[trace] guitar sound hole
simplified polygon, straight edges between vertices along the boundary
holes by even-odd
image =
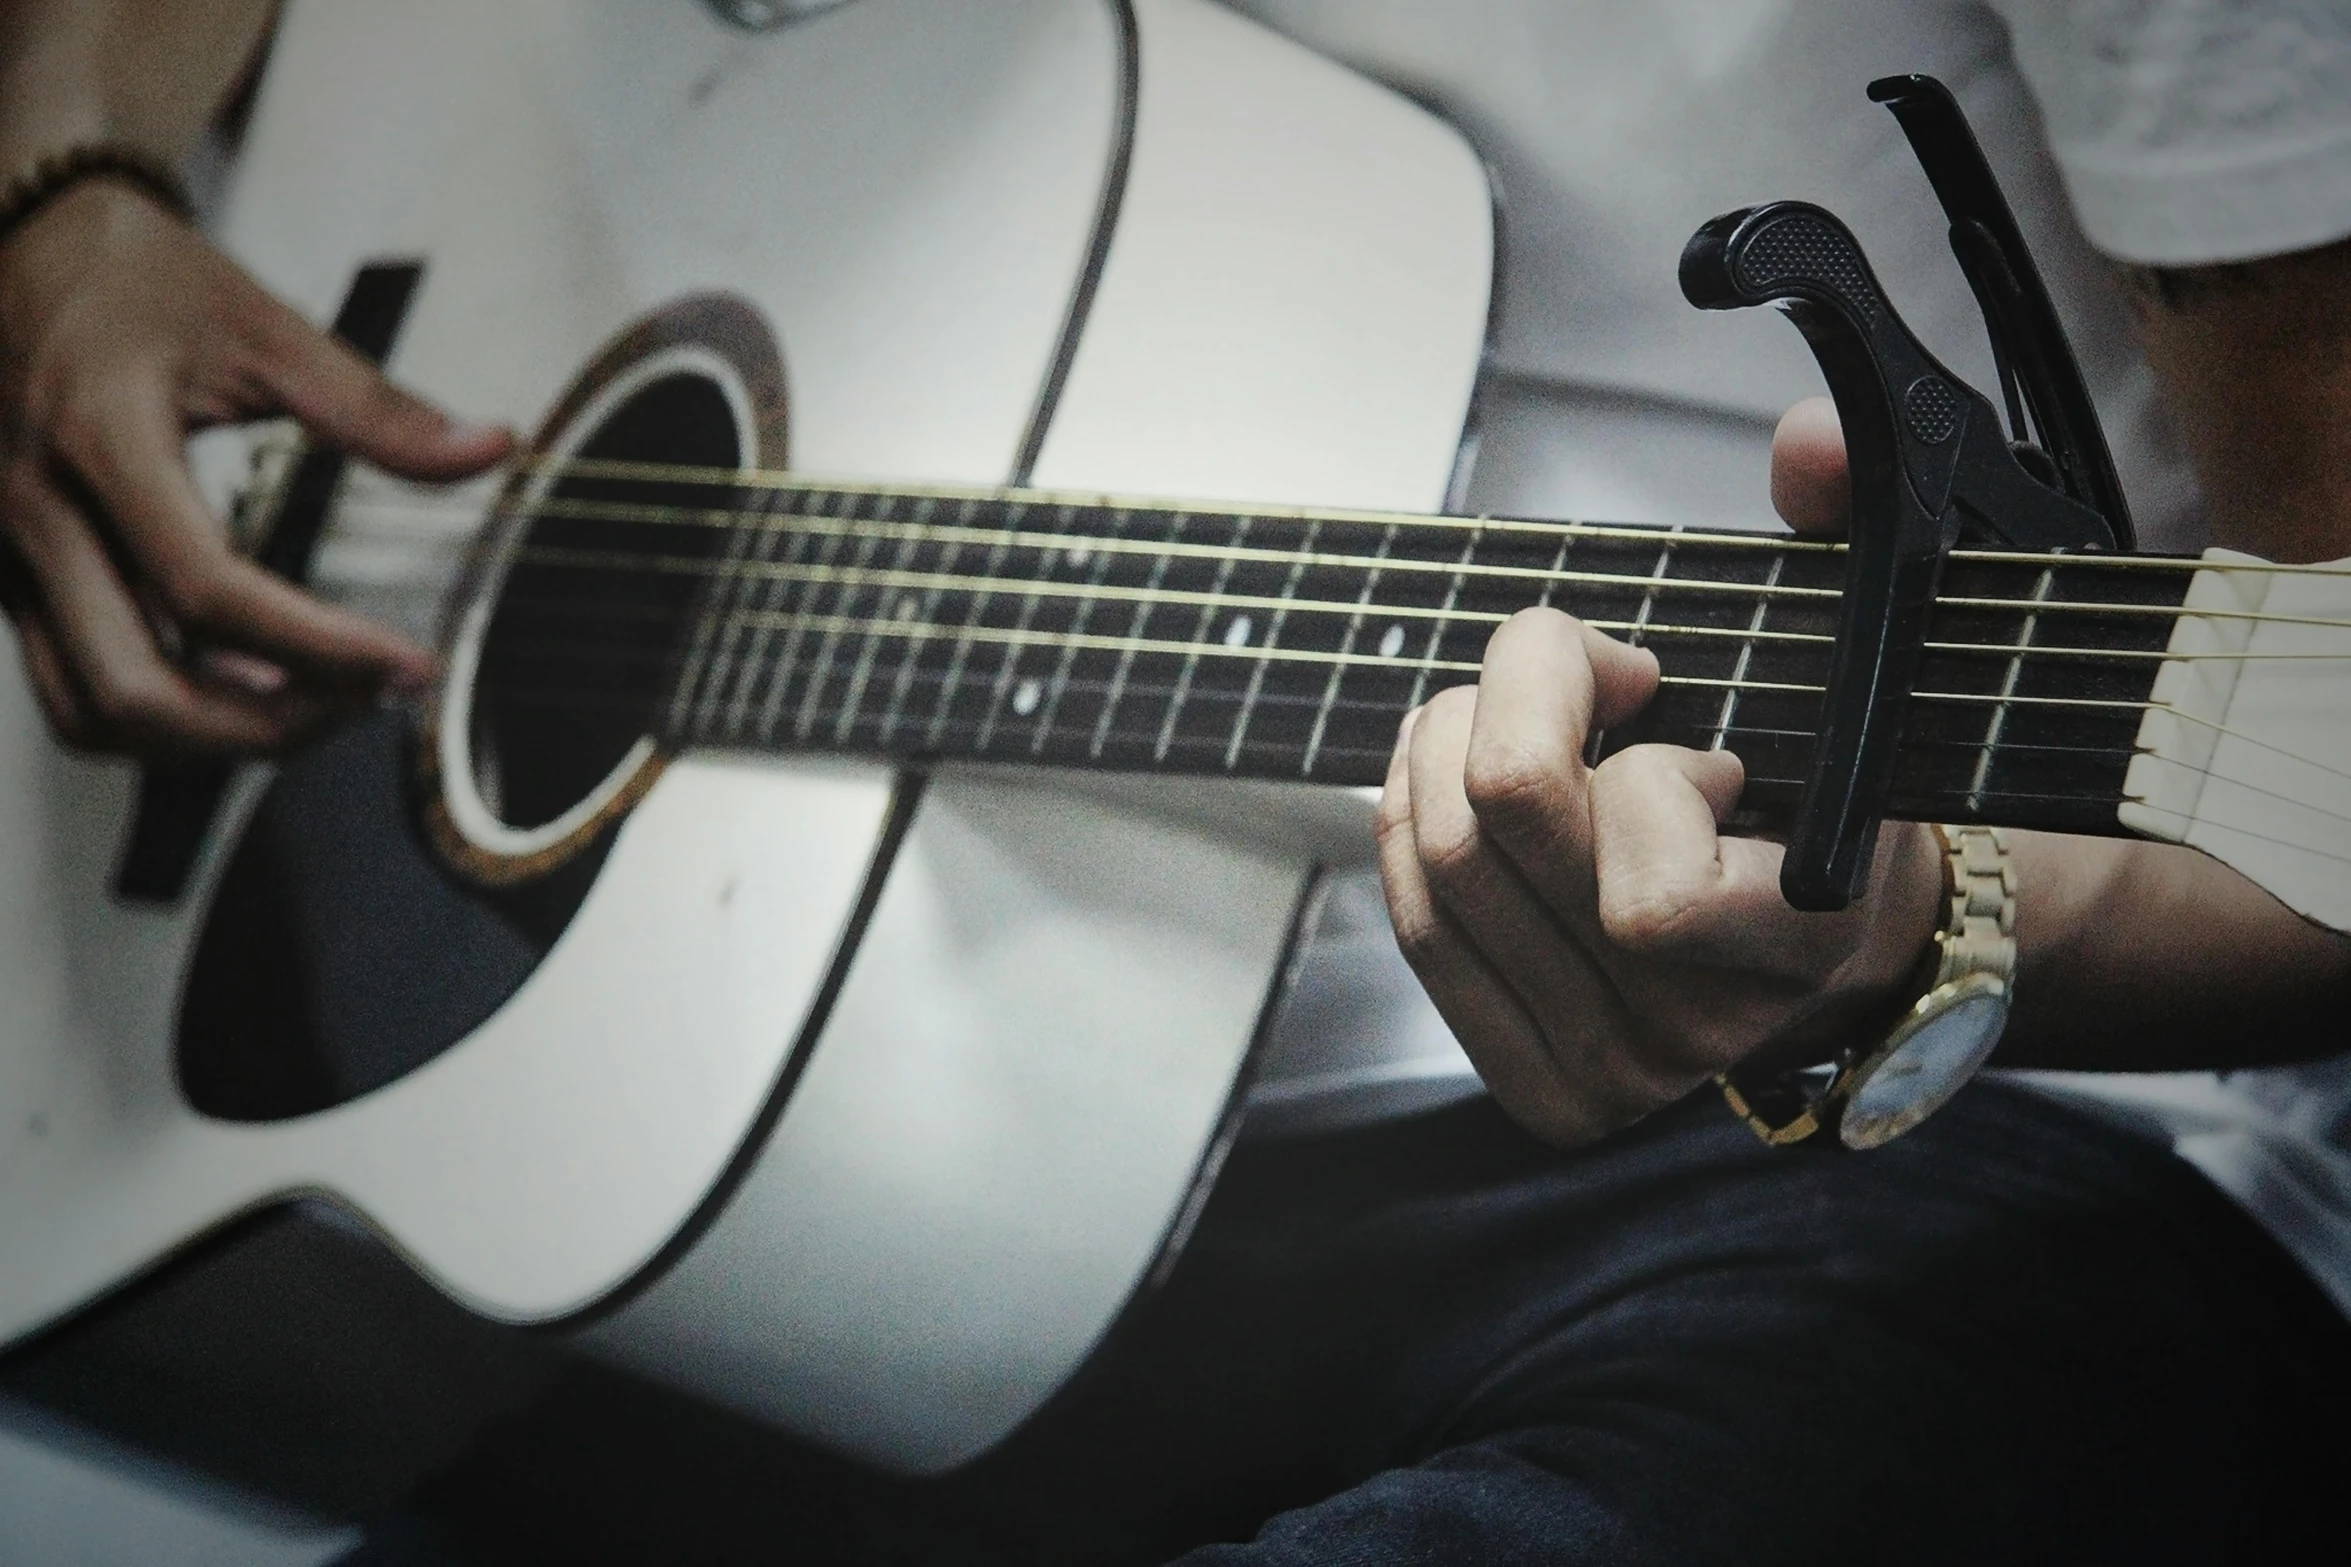
[[[690,566],[709,557],[723,533],[691,522],[696,510],[729,504],[733,489],[704,483],[647,483],[644,479],[592,472],[564,475],[549,489],[505,578],[481,647],[469,734],[475,789],[499,821],[525,830],[555,822],[603,784],[651,729],[676,668],[679,634],[703,596],[706,581]],[[743,451],[734,415],[723,390],[706,376],[681,371],[650,380],[615,408],[573,455],[580,461],[733,470]]]
[[[177,1041],[179,1087],[195,1110],[226,1121],[276,1121],[327,1110],[403,1079],[479,1028],[521,988],[571,921],[604,864],[612,827],[548,874],[514,888],[486,889],[451,872],[419,826],[415,741],[405,717],[385,711],[354,722],[286,760],[245,827],[212,898],[183,993]],[[673,670],[679,634],[703,599],[705,574],[673,567],[708,557],[720,532],[668,521],[669,509],[735,505],[733,487],[570,474],[551,486],[505,579],[484,637],[471,723],[478,788],[504,821],[523,828],[554,820],[591,793],[647,733]],[[726,393],[710,376],[684,371],[651,377],[612,408],[571,454],[579,459],[733,469],[746,443]],[[572,507],[649,506],[660,521],[570,515]],[[612,562],[586,570],[583,554],[644,556],[643,568]]]

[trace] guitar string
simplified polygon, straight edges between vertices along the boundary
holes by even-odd
[[[986,502],[1017,501],[1030,506],[1256,518],[1260,520],[1351,522],[1454,530],[1522,531],[1553,538],[1566,534],[1633,542],[1668,531],[1662,527],[1529,518],[1471,517],[1356,509],[1285,506],[1247,507],[1237,502],[1177,501],[1100,492],[947,485],[908,485],[856,480],[833,480],[792,470],[728,469],[624,460],[575,458],[519,463],[516,470],[649,483],[689,483],[721,488],[733,482],[777,490],[874,496],[926,495]],[[2084,553],[2059,557],[2067,567],[2186,573],[2347,576],[2345,564],[2212,561],[2190,555]],[[1844,542],[1749,530],[1681,531],[1680,539],[1713,545],[1833,553],[1843,552]],[[1950,552],[1953,561],[2047,567],[2050,553],[1965,546]]]
[[[1914,693],[1913,700],[1992,703],[2011,706],[2080,708],[2093,707],[2109,710],[2163,711],[2188,724],[2211,729],[2222,735],[2349,782],[2351,773],[2167,703],[2021,696],[2011,693],[1922,693]],[[1192,655],[1247,657],[1249,650],[1230,648],[1220,643],[1207,645],[1120,637],[1074,637],[1001,628],[968,627],[972,640],[1011,647],[1013,659],[1028,648],[1053,647],[1066,651],[1074,645],[1105,649],[1115,646],[1165,656]],[[843,635],[910,635],[920,631],[901,622],[882,623],[851,617],[797,617],[783,611],[765,617],[781,624],[817,620],[813,628]],[[1660,684],[1699,688],[1817,694],[1824,688],[1780,682],[1737,682],[1694,677],[1663,677]],[[2207,779],[2215,778],[2331,818],[2339,813],[2210,769],[2170,760],[2167,765],[2187,767]],[[1443,660],[1398,658],[1376,662],[1371,666],[1401,671],[1419,668],[1470,671],[1478,666]],[[946,728],[962,724],[976,727],[989,721],[984,717],[961,721],[941,713]],[[1348,663],[1361,667],[1367,660],[1327,654],[1320,662]],[[1979,742],[1943,741],[1944,749],[1977,750]],[[2126,753],[2117,748],[2096,752],[2109,758],[2146,753],[2136,746]],[[595,699],[573,700],[566,689],[564,706],[595,706]],[[854,724],[850,709],[824,711]],[[1986,798],[2008,798],[2014,791],[1986,791]],[[647,659],[667,657],[659,652],[633,656]],[[1750,726],[1737,726],[1735,733],[1755,733]]]
[[[1234,646],[1218,640],[1188,641],[1128,637],[1110,634],[1043,631],[981,625],[945,627],[925,622],[775,611],[746,613],[740,617],[749,626],[769,625],[825,633],[950,641],[962,638],[1021,651],[1077,646],[1082,651],[1120,652],[1132,647],[1140,653],[1259,660],[1326,667],[1335,664],[1358,668],[1474,674],[1482,667],[1476,661],[1341,653],[1335,651]],[[2000,703],[2081,710],[2146,710],[2167,704],[2127,699],[2022,695],[2003,698],[1997,692],[1912,692],[1912,701]],[[1820,684],[1661,674],[1661,685],[1718,690],[1819,695],[1827,689]],[[608,646],[603,639],[583,639],[575,646],[592,648]]]
[[[530,518],[723,529],[801,527],[793,531],[855,539],[906,539],[943,544],[977,539],[1040,552],[1107,551],[1146,557],[1248,562],[1286,569],[1302,561],[1309,568],[1360,572],[1376,563],[1369,557],[1327,551],[1301,552],[1272,547],[1225,546],[954,524],[911,524],[795,512],[762,513],[752,522],[725,510],[603,502],[554,501],[532,508]],[[1842,599],[1842,587],[1775,586],[1700,578],[1665,578],[1472,562],[1427,561],[1391,556],[1379,565],[1391,574],[1462,575],[1548,584],[1570,583],[1588,587],[1743,597],[1746,601],[1794,598],[1826,603]],[[2282,624],[2334,630],[2351,629],[2351,621],[2259,611],[2189,611],[2178,605],[2055,599],[2038,602],[1946,593],[1938,596],[1937,607],[2001,613],[2067,613],[2097,616],[2177,619],[2187,616],[2252,624]],[[648,569],[692,570],[715,577],[730,568],[699,557],[662,556],[650,552],[607,551],[606,569],[624,572]],[[1654,533],[1607,534],[1618,542],[1654,542]],[[2092,564],[2101,557],[2061,557],[2063,570]],[[1771,543],[1778,535],[1749,535],[1746,541]],[[1681,535],[1677,546],[1707,536]],[[2050,558],[2025,556],[2047,568]]]
[[[1203,656],[1406,670],[1421,669],[1474,673],[1479,665],[1454,660],[1362,657],[1307,650],[1261,649],[1224,644],[1034,631],[969,625],[954,634],[966,640],[1008,647],[1008,667],[1022,652],[1035,648],[1118,650],[1173,656]],[[2341,779],[2351,780],[2350,773],[2165,702],[1933,691],[1913,693],[1913,700],[2118,711],[2158,711]],[[772,612],[744,618],[805,631],[813,629],[844,636],[893,637],[938,634],[941,628],[850,616],[815,616]],[[1826,688],[1799,683],[1663,675],[1660,685],[1817,695]],[[2336,813],[2233,778],[2224,780],[2331,817]],[[2207,778],[2218,776],[2206,768],[2193,768]],[[1973,748],[1955,741],[1950,746]]]
[[[493,677],[499,694],[583,710],[644,712],[648,702],[586,686],[582,680],[533,682],[508,676]],[[1294,708],[1329,708],[1333,713],[1401,720],[1404,708],[1395,701],[1340,695],[1329,700],[1285,692],[1265,695],[1263,703]],[[2005,755],[2052,755],[2120,759],[2143,753],[2135,746],[2098,746],[2009,739],[1998,748]],[[674,655],[657,648],[617,648],[601,646],[591,668],[597,676],[633,667],[640,671],[668,666]],[[1904,751],[1945,750],[1972,753],[1984,748],[1980,739],[1914,734],[1904,737]],[[1734,722],[1723,732],[1744,737],[1813,741],[1813,731]],[[570,653],[576,644],[518,635],[501,643],[505,651]],[[1172,696],[1176,687],[1130,676],[1122,689],[1145,702]],[[1077,694],[1107,696],[1117,683],[1071,674],[1066,689]],[[1714,732],[1713,720],[1661,717],[1652,727],[1659,732],[1674,729]],[[936,685],[944,680],[944,671],[910,665],[904,672],[911,684]],[[827,702],[822,709],[831,718],[854,717],[854,704]],[[1215,689],[1204,693],[1204,701],[1238,700],[1237,693]],[[1399,675],[1414,672],[1421,665],[1401,660],[1387,668]],[[1145,648],[1145,653],[1172,659],[1178,655],[1166,650]],[[736,725],[698,726],[712,733],[725,733]],[[819,683],[828,685],[836,670],[826,670]]]
[[[2008,695],[2004,698],[1986,693],[1953,693],[1929,691],[1914,693],[1914,701],[2000,701],[2009,706],[2062,706],[2071,708],[2132,706],[2140,709],[2161,708],[2188,722],[2210,726],[2211,721],[2170,704],[2148,702],[2132,704],[2103,699]],[[1313,650],[1262,649],[1248,646],[1219,645],[1211,654],[1257,658],[1262,661],[1370,663],[1377,667],[1447,670],[1469,673],[1478,667],[1461,661],[1433,660],[1370,659],[1320,656]],[[867,637],[914,634],[902,626],[885,626],[870,620],[843,620],[836,616],[814,623],[807,616],[787,615],[743,618],[747,624],[762,624],[799,630],[819,629],[835,635],[863,635]],[[648,558],[626,553],[601,557],[592,552],[571,552],[573,563],[602,563],[616,569],[642,570],[649,563],[657,567],[663,564],[702,575],[713,574],[708,563],[697,558],[665,557]],[[1726,681],[1690,676],[1666,676],[1662,684],[1704,687],[1728,690],[1771,690],[1816,694],[1825,688],[1792,682]],[[1055,638],[1053,633],[1032,634],[1024,632],[1009,641],[1016,648],[1027,645],[1055,645],[1065,648],[1107,645],[1102,642]],[[934,586],[962,584],[971,588],[1002,587],[1002,579],[942,579],[929,574],[905,585]],[[1002,631],[975,626],[961,636],[961,640],[999,643],[1008,641]],[[2275,746],[2238,736],[2297,761],[2333,772],[2327,765]],[[991,534],[1001,544],[1007,539],[1004,530],[944,529],[949,536],[967,536],[973,533]],[[1028,536],[1041,548],[1049,541],[1066,550],[1065,535]],[[2088,650],[2042,649],[2042,657],[2087,656]],[[1297,560],[1295,552],[1269,552],[1273,560]],[[1054,591],[1055,585],[1033,582],[1029,586],[1040,592]],[[1153,644],[1153,651],[1172,651],[1173,644]],[[1293,600],[1293,606],[1303,606],[1315,601]],[[2014,609],[2003,601],[1995,601],[1995,607]],[[924,628],[919,634],[930,635],[936,628]],[[869,572],[862,580],[876,580]],[[1135,590],[1107,590],[1132,594]],[[1184,651],[1191,654],[1191,644],[1185,644]],[[2041,601],[2040,608],[2048,608],[2048,601]]]
[[[1101,634],[1040,631],[972,624],[957,628],[943,638],[1009,647],[1015,656],[1028,649],[1119,651],[1274,661],[1287,663],[1477,673],[1479,663],[1435,658],[1377,657],[1310,649],[1253,648],[1216,641],[1179,641]],[[1915,690],[1908,699],[1914,702],[2002,705],[2074,711],[2159,711],[2349,781],[2351,773],[2280,747],[2165,701]],[[773,611],[739,616],[748,626],[765,624],[843,636],[939,638],[939,627],[894,619]],[[1660,685],[1696,689],[1812,695],[1826,694],[1826,686],[1798,682],[1733,680],[1712,677],[1660,675]]]
[[[739,575],[815,585],[900,587],[919,592],[1001,591],[1009,582],[1024,593],[1079,600],[1197,606],[1276,612],[1286,609],[1323,614],[1500,625],[1509,613],[1356,600],[1314,599],[1058,581],[1048,578],[993,578],[922,571],[731,562],[715,567],[700,557],[655,555],[535,544],[515,552],[518,561],[588,570],[654,569],[669,574],[716,578]],[[2083,661],[2351,661],[2351,651],[2268,653],[2232,650],[2174,653],[2160,649],[2108,648],[1929,641],[1926,652]],[[1741,643],[1770,642],[1831,646],[1833,634],[1650,621],[1640,624],[1641,634],[1710,638]],[[1603,631],[1633,630],[1633,622],[1582,616],[1586,624]],[[565,603],[558,593],[517,594],[512,603]],[[1938,606],[1975,608],[1989,601],[1939,597]],[[1997,602],[2021,614],[2038,607],[2029,601]]]
[[[993,759],[990,751],[923,744],[892,746],[867,741],[854,724],[844,738],[828,742],[743,742],[745,749],[875,755],[918,761],[961,760],[984,763]],[[1194,776],[1234,773],[1258,777],[1300,776],[1294,767],[1271,769],[1219,765],[1203,768],[1180,765],[1148,769]],[[1114,726],[1108,738],[1138,752],[1151,750],[1159,727],[1155,722]],[[1000,754],[1022,760],[1034,757],[1050,767],[1065,759],[1050,751],[1036,751],[1017,726],[999,726],[1011,749]],[[1988,800],[2080,803],[2080,796],[2041,790],[2009,788],[1985,791]],[[549,706],[600,711],[612,711],[616,703],[569,687],[551,699]],[[1385,761],[1394,747],[1386,740],[1375,746],[1325,743],[1323,754]],[[1221,734],[1178,737],[1177,747],[1223,756],[1229,749],[1229,737]],[[1289,762],[1301,749],[1289,741],[1245,740],[1243,754],[1274,753]],[[976,735],[986,722],[985,715],[950,716],[939,726],[944,734]],[[1745,779],[1749,787],[1802,788],[1801,779],[1754,771]],[[1918,795],[1964,800],[1971,791],[1963,785],[1924,787],[1913,784],[1905,786]],[[724,751],[738,746],[731,737],[724,734],[673,743]],[[1088,746],[1093,726],[1055,725],[1070,746]],[[1658,732],[1712,733],[1712,726],[1685,722]],[[1102,692],[1106,683],[1072,681],[1072,689]],[[1228,701],[1239,701],[1239,693],[1224,693]],[[1155,694],[1166,695],[1172,687],[1157,687]],[[822,708],[824,717],[838,717],[830,708]],[[1365,781],[1377,781],[1376,767]],[[1747,732],[1734,725],[1732,734]]]
[[[1273,520],[1341,522],[1464,530],[1528,531],[1552,538],[1567,533],[1635,541],[1668,531],[1662,527],[1538,519],[1479,517],[1343,508],[1284,506],[1249,507],[1237,502],[1165,500],[1092,491],[927,484],[913,485],[823,477],[794,470],[720,468],[622,459],[525,459],[514,471],[651,483],[686,483],[722,488],[731,484],[815,494],[831,493],[876,496],[924,495],[984,502],[1017,502],[1034,508],[1055,507],[1240,517]],[[2209,562],[2195,556],[2087,553],[2060,557],[2068,565],[2195,572],[2203,570],[2268,574],[2349,574],[2341,564]],[[1816,552],[1842,552],[1843,542],[1745,530],[1682,531],[1680,539],[1741,547],[1778,546]],[[2048,553],[1977,547],[1951,551],[1952,560],[2047,566]]]
[[[1954,803],[1948,811],[1929,807],[1918,817],[1984,818],[1983,805],[2080,804],[2081,795],[2039,790],[1954,785],[1921,789],[1909,796],[1914,801],[1942,798]],[[901,747],[859,744],[854,723],[832,745],[757,746],[753,749],[807,750],[919,760],[960,759],[984,764],[993,759],[984,746],[964,750],[933,745]],[[2217,782],[2281,803],[2333,823],[2351,827],[2351,815],[2207,767],[2172,762],[2208,782]],[[1227,763],[1219,768],[1159,767],[1150,770],[1193,776],[1236,775],[1258,777],[1295,776],[1288,770],[1243,769],[1234,764],[1229,739],[1219,736],[1178,737],[1177,746],[1227,754]],[[1159,726],[1155,723],[1112,726],[1108,740],[1141,750],[1150,748]],[[2223,819],[2199,815],[2193,819],[2201,824],[2307,850],[2329,858],[2344,858],[2295,841],[2270,837]],[[978,734],[990,724],[986,714],[958,717],[947,714],[934,727],[943,736]],[[550,705],[589,710],[610,710],[618,704],[575,688],[565,688]],[[2003,750],[2074,752],[2114,760],[2148,754],[2134,749],[2009,746]],[[1325,754],[1361,757],[1374,764],[1385,759],[1393,748],[1325,744]],[[1805,779],[1749,772],[1745,787],[1801,789]],[[1248,741],[1238,748],[1241,754],[1275,751],[1285,760],[1297,754],[1298,746],[1286,741]],[[1051,744],[1050,732],[1042,732],[1025,743],[1026,754],[1049,765],[1061,759],[1042,748]],[[1665,727],[1665,732],[1712,733],[1712,725],[1693,720]],[[686,743],[728,750],[736,737],[722,734]],[[1812,738],[1793,731],[1757,731],[1733,725],[1727,734],[1770,733]],[[1106,682],[1071,681],[1072,689],[1102,691]],[[1082,745],[1086,736],[1072,728],[1068,741]],[[1949,741],[1950,749],[1973,749],[1973,742]],[[819,707],[827,720],[838,716],[831,707]],[[1005,733],[1017,735],[1019,726],[1003,726]],[[1024,743],[1017,738],[1011,742],[1017,751]],[[2162,814],[2181,815],[2150,805]],[[1375,768],[1366,767],[1366,783]],[[1237,692],[1222,695],[1238,701]]]

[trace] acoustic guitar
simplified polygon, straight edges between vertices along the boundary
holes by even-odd
[[[1178,1249],[1224,1144],[1319,868],[1365,856],[1369,799],[1404,711],[1475,672],[1485,637],[1512,611],[1551,603],[1658,652],[1661,696],[1604,743],[1731,747],[1749,769],[1741,820],[1766,828],[1795,810],[1822,709],[1847,562],[1841,545],[1751,534],[1441,515],[1482,343],[1493,247],[1480,165],[1426,113],[1197,0],[869,0],[763,35],[620,0],[289,7],[221,231],[235,253],[427,393],[537,432],[511,470],[463,495],[416,492],[311,453],[265,462],[244,514],[262,558],[333,596],[438,636],[449,673],[430,705],[358,723],[275,769],[130,771],[60,758],[11,691],[10,1009],[0,1056],[0,1334],[32,1332],[234,1214],[304,1193],[345,1204],[457,1300],[501,1320],[571,1324],[593,1350],[879,1463],[936,1472],[986,1449],[1058,1387]],[[1945,567],[1886,805],[1894,816],[2172,839],[2225,859],[2311,919],[2351,929],[2351,728],[2341,719],[2351,568],[1970,548]]]

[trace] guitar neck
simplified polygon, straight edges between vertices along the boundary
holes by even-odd
[[[651,500],[644,470],[583,467],[550,491],[521,564],[533,572],[604,574],[599,592],[579,597],[621,654],[668,667],[652,729],[666,745],[847,753],[1364,784],[1380,781],[1402,715],[1441,689],[1475,680],[1487,637],[1514,611],[1549,604],[1656,652],[1665,678],[1659,696],[1637,720],[1600,738],[1602,753],[1649,740],[1735,752],[1750,775],[1741,815],[1755,826],[1786,818],[1799,796],[1819,719],[1845,566],[1842,546],[1778,536],[1532,521],[1145,504],[1032,492],[878,489],[668,474]],[[2143,560],[1960,553],[1949,564],[1889,806],[1900,817],[2113,832],[2125,771],[2188,574]],[[692,601],[680,636],[665,612],[638,617],[663,646],[632,646],[611,613],[614,592]]]

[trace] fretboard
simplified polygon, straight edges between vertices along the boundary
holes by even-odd
[[[1763,824],[1786,815],[1800,793],[1819,716],[1846,561],[1841,546],[1777,536],[1514,520],[1132,504],[1035,493],[885,490],[621,471],[567,476],[535,522],[517,570],[576,605],[551,634],[601,646],[636,670],[660,663],[645,723],[667,745],[849,753],[1367,784],[1382,778],[1401,715],[1439,690],[1475,680],[1487,638],[1514,611],[1549,604],[1656,652],[1665,677],[1658,699],[1635,721],[1602,738],[1604,752],[1647,741],[1733,751],[1748,768],[1743,815]],[[1891,808],[1901,817],[2111,832],[2124,774],[2188,573],[2166,562],[1963,552],[1951,559],[1907,725]]]

